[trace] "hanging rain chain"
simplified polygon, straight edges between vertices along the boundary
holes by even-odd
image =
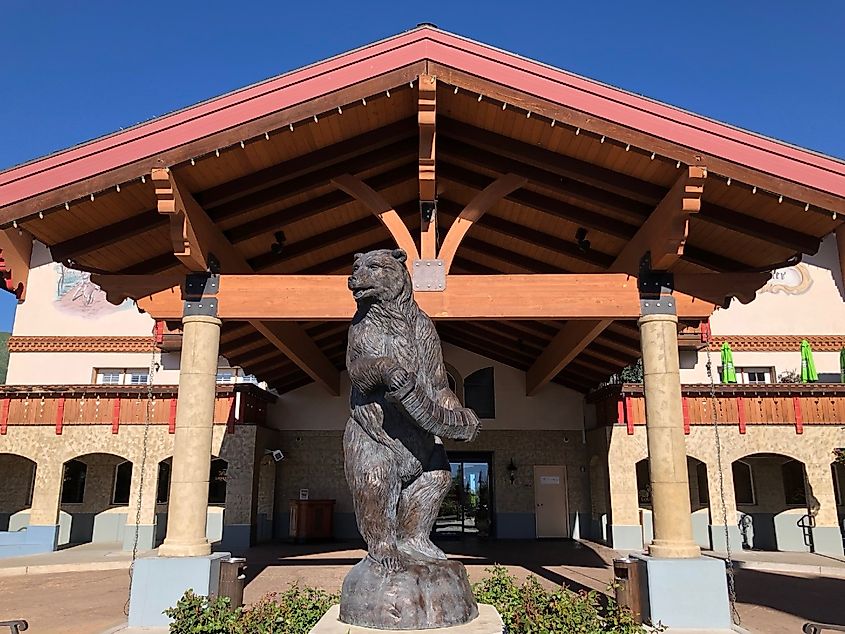
[[[727,516],[726,502],[724,486],[724,476],[722,454],[722,448],[716,410],[716,394],[710,347],[710,343],[708,340],[706,350],[706,370],[710,383],[710,405],[716,450],[718,481],[723,524],[725,537],[727,582],[732,619],[736,625],[740,625],[741,619],[736,606],[735,577],[734,563],[732,559],[730,537]]]
[[[129,616],[134,567],[137,557],[142,506],[142,501],[145,485],[146,466],[148,454],[149,431],[155,408],[155,397],[153,389],[154,377],[160,366],[156,359],[156,337],[153,335],[150,353],[150,361],[147,379],[147,400],[144,414],[145,416],[143,431],[140,469],[134,533],[130,567],[128,571],[129,577],[129,587],[126,602],[124,606],[124,615]]]

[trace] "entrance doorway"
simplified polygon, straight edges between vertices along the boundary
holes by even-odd
[[[534,483],[536,530],[536,538],[561,538],[569,536],[569,521],[566,470],[566,466],[534,466]]]
[[[433,531],[437,537],[487,537],[493,535],[492,524],[492,454],[471,452],[459,453],[455,452],[449,455],[452,478],[452,485],[442,505]]]

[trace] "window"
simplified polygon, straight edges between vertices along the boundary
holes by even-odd
[[[226,484],[228,464],[226,460],[219,458],[214,458],[211,462],[209,481],[209,489],[208,502],[212,504],[224,504],[226,500]]]
[[[772,383],[775,375],[774,368],[768,367],[736,367],[737,382],[741,384],[749,384]]]
[[[698,491],[698,498],[699,504],[705,505],[709,504],[709,488],[707,476],[707,465],[701,461],[696,464],[697,487]]]
[[[781,467],[785,501],[786,505],[806,505],[807,501],[806,494],[804,468],[803,463],[791,459],[784,463]]]
[[[105,385],[146,385],[149,381],[149,368],[103,368],[95,370],[95,383]]]
[[[737,461],[732,464],[732,472],[734,484],[736,505],[752,505],[756,504],[753,478],[751,465],[743,461]]]
[[[169,498],[169,494],[171,474],[171,466],[169,462],[163,461],[158,464],[158,477],[156,499],[156,503],[163,504],[168,502]]]
[[[490,419],[495,418],[495,401],[494,368],[488,367],[476,371],[465,378],[463,384],[465,406],[474,410],[479,418],[485,418]]]
[[[131,481],[132,476],[133,466],[130,461],[124,461],[117,465],[115,469],[115,477],[113,494],[112,499],[112,504],[123,505],[128,505],[129,501]]]
[[[87,469],[87,465],[79,460],[73,459],[65,463],[63,471],[63,477],[61,499],[61,504],[81,504],[84,498],[85,484]]]

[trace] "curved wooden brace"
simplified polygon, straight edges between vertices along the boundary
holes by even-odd
[[[493,205],[506,196],[526,183],[527,179],[512,173],[508,173],[500,177],[480,192],[467,204],[453,223],[440,249],[439,259],[443,260],[447,275],[460,243],[467,232]]]
[[[151,172],[151,179],[155,187],[155,192],[158,213],[167,216],[169,220],[170,237],[174,254],[190,271],[205,271],[208,267],[208,261],[203,242],[197,235],[179,188],[173,179],[169,170],[165,168],[154,168]]]
[[[420,259],[416,244],[407,227],[395,210],[381,195],[360,179],[349,174],[332,178],[331,183],[360,202],[375,215],[376,215],[388,230],[396,242],[399,248],[403,249],[407,254],[407,264],[410,271],[413,261]]]

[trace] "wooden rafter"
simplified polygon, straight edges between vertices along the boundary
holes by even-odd
[[[201,271],[208,267],[210,253],[214,255],[222,270],[249,276],[253,271],[245,259],[227,239],[196,201],[188,190],[180,186],[171,171],[164,169],[154,169],[151,177],[155,184],[160,211],[170,215],[174,248],[183,248],[183,254],[175,253],[190,270]],[[339,394],[339,373],[302,328],[295,323],[264,323],[249,316],[245,319],[313,379],[321,384],[333,394]],[[180,318],[182,314],[171,317]]]
[[[526,182],[525,178],[512,173],[501,176],[474,197],[459,214],[451,226],[440,249],[439,257],[443,262],[446,273],[448,273],[458,248],[469,229],[496,203],[516,189],[523,186]]]
[[[340,189],[360,202],[384,224],[400,248],[404,249],[407,255],[407,263],[410,268],[413,261],[419,259],[416,245],[407,227],[393,207],[375,190],[360,179],[349,174],[346,174],[332,179],[332,183]]]
[[[635,279],[623,274],[530,274],[526,275],[451,275],[446,291],[434,293],[417,293],[418,304],[434,319],[520,319],[635,319],[640,315],[639,296]],[[343,275],[238,275],[221,275],[218,295],[219,315],[224,319],[244,320],[325,321],[347,320],[354,314],[355,306],[347,287],[347,277]],[[138,299],[139,306],[157,319],[178,319],[182,310],[182,293],[178,287]],[[679,294],[677,302],[679,316],[691,319],[701,319],[710,316],[714,305]]]
[[[674,266],[683,253],[683,248],[688,235],[689,216],[700,211],[706,169],[702,166],[689,166],[632,238],[628,242],[611,266],[610,271],[624,272],[634,275],[638,273],[640,260],[646,253],[650,253],[654,268],[664,270]],[[526,375],[526,394],[533,395],[579,355],[611,322],[605,319],[582,323],[570,322],[556,336],[531,367]]]

